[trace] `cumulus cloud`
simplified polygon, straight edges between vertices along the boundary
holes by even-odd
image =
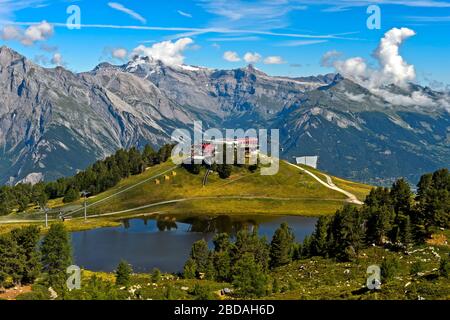
[[[416,75],[414,66],[408,64],[399,53],[400,47],[405,40],[415,35],[413,30],[406,28],[394,28],[386,32],[373,56],[377,59],[379,65],[378,69],[369,68],[366,60],[360,57],[354,57],[343,61],[338,59],[332,63],[336,70],[344,76],[354,80],[370,88],[376,88],[382,85],[389,84],[394,84],[403,87],[415,79]],[[332,58],[336,57],[337,53],[332,51],[325,54],[322,60],[322,65],[329,65]]]
[[[256,63],[260,61],[262,57],[259,53],[253,52],[247,52],[244,56],[244,60],[248,63]]]
[[[239,56],[236,52],[232,51],[226,51],[225,53],[224,51],[223,57],[226,61],[233,62],[239,62],[241,60]]]
[[[352,80],[368,89],[374,94],[393,105],[427,107],[432,107],[445,106],[445,102],[440,102],[433,98],[421,89],[417,89],[412,91],[405,90],[401,93],[393,92],[386,86],[395,85],[404,89],[412,88],[408,84],[416,79],[416,72],[414,66],[407,63],[400,54],[400,48],[404,41],[416,34],[413,30],[406,28],[393,28],[385,33],[373,55],[378,63],[378,68],[370,67],[366,60],[360,57],[354,57],[344,60],[336,59],[341,55],[336,51],[331,51],[326,53],[322,58],[322,65],[327,67],[332,66],[345,77]],[[361,96],[347,96],[353,101],[361,100]]]
[[[9,40],[17,40],[21,39],[22,35],[22,30],[14,26],[5,26],[2,31],[1,34],[1,39],[4,40],[8,41]]]
[[[54,32],[53,26],[47,22],[43,20],[40,24],[32,25],[25,30],[23,38],[21,42],[25,45],[32,45],[37,41],[42,41],[46,40],[52,36]]]
[[[326,52],[322,57],[321,62],[321,66],[326,67],[332,67],[335,60],[342,55],[342,53],[338,51],[334,50],[333,50]]]
[[[30,46],[39,41],[44,41],[50,38],[54,34],[54,30],[53,25],[43,20],[41,23],[31,25],[26,29],[24,30],[14,26],[5,26],[2,30],[0,34],[1,39],[8,41],[12,40],[19,41],[26,46]]]
[[[144,24],[146,24],[146,19],[136,12],[126,7],[119,3],[114,2],[110,2],[109,1],[108,6],[114,9],[125,13]]]
[[[51,62],[51,64],[55,65],[60,66],[64,65],[63,58],[61,54],[59,53],[55,53],[52,58],[50,62]]]
[[[128,52],[125,48],[117,48],[112,50],[111,55],[112,57],[121,60],[125,60],[127,58]]]
[[[194,42],[191,38],[183,38],[174,42],[170,41],[165,41],[153,44],[150,48],[143,45],[137,47],[133,50],[132,55],[136,55],[147,56],[152,58],[156,60],[159,60],[168,65],[183,65],[185,57],[183,53],[188,47],[188,46]]]
[[[264,59],[264,63],[267,64],[271,65],[276,64],[282,64],[286,63],[281,56],[269,56]]]

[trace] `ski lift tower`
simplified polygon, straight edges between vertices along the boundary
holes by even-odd
[[[82,191],[81,194],[84,198],[84,220],[87,221],[87,195],[90,193],[86,191]]]

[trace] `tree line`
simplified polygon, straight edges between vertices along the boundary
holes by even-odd
[[[84,170],[71,177],[66,177],[50,182],[41,182],[34,185],[21,183],[15,186],[4,186],[0,187],[0,215],[5,215],[10,213],[16,209],[20,212],[24,211],[32,204],[43,208],[49,199],[63,198],[64,203],[72,202],[80,199],[80,191],[86,191],[91,195],[95,195],[115,186],[121,179],[144,172],[146,168],[161,163],[165,162],[170,158],[173,147],[171,144],[166,144],[156,151],[148,144],[141,152],[135,146],[128,150],[120,149],[114,154],[102,160],[96,162]]]
[[[52,287],[60,292],[65,291],[66,274],[66,270],[72,263],[72,252],[69,234],[61,223],[52,224],[48,232],[41,241],[40,229],[36,226],[28,226],[12,230],[10,233],[0,235],[0,289],[15,285],[22,285],[33,284],[38,277],[42,277],[45,284]]]
[[[408,183],[403,179],[397,180],[390,189],[381,187],[372,189],[362,207],[347,205],[332,216],[323,216],[318,219],[313,234],[305,238],[302,243],[296,243],[292,230],[285,222],[276,230],[269,244],[265,237],[259,237],[257,229],[252,232],[245,230],[239,231],[234,242],[227,233],[217,234],[213,241],[214,248],[210,250],[205,240],[200,240],[193,244],[189,258],[185,264],[183,273],[185,278],[196,278],[230,282],[237,290],[237,294],[248,297],[260,297],[265,295],[269,287],[277,291],[278,284],[274,283],[269,286],[268,270],[289,264],[294,260],[305,259],[317,256],[335,259],[339,261],[350,261],[358,256],[360,251],[369,246],[385,246],[392,250],[407,250],[415,244],[423,243],[436,228],[450,228],[450,174],[448,169],[442,169],[430,174],[423,175],[418,184],[418,194],[414,195]],[[442,260],[441,269],[448,273],[449,258]]]
[[[311,237],[307,236],[300,249],[302,257],[316,256],[333,257],[345,261],[357,256],[360,250],[370,245],[385,246],[395,250],[407,250],[413,245],[422,243],[438,228],[450,228],[450,173],[448,169],[441,169],[431,174],[426,174],[422,176],[417,186],[417,195],[413,194],[409,184],[403,179],[396,180],[390,189],[379,187],[371,190],[362,207],[346,206],[331,217],[324,216],[319,218],[314,232]]]

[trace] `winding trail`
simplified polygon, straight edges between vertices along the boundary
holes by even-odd
[[[291,163],[287,161],[285,161],[285,163],[298,169],[306,173],[312,177],[317,181],[326,187],[330,189],[341,193],[348,197],[347,202],[359,205],[360,205],[364,204],[353,194],[336,186],[333,182],[330,176],[323,173],[327,181],[328,182],[325,182],[316,175],[313,173],[297,165]]]
[[[261,199],[284,200],[298,200],[302,199],[305,200],[309,198],[289,198],[265,197],[243,196],[217,196],[215,197],[195,197],[167,200],[149,204],[129,209],[119,211],[87,216],[87,218],[96,218],[104,216],[109,216],[132,212],[158,206],[182,202],[203,200],[222,199]],[[285,163],[298,169],[308,174],[325,187],[343,194],[347,197],[347,202],[355,204],[362,205],[363,203],[353,194],[336,186],[329,175],[323,174],[328,182],[325,182],[312,172],[299,166],[284,160]],[[177,168],[179,166],[174,166],[162,172],[152,176],[102,199],[85,206],[88,208],[97,204],[108,200],[118,195],[156,178],[165,174]],[[11,220],[1,221],[0,219],[0,224],[26,223],[41,222],[46,220]],[[65,217],[70,216],[77,212],[82,211],[84,207],[80,208],[62,215]],[[204,178],[204,185],[209,174],[207,173]],[[328,200],[338,200],[336,199],[325,199]],[[49,219],[50,222],[56,219]],[[314,198],[310,198],[312,200],[317,200]]]

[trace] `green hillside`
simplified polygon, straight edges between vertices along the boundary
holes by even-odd
[[[169,161],[148,169],[144,173],[124,179],[116,186],[98,195],[88,199],[88,216],[112,216],[158,212],[164,212],[190,214],[264,214],[315,215],[332,214],[345,203],[348,197],[344,194],[328,188],[306,173],[281,161],[279,173],[273,176],[261,176],[259,171],[252,173],[246,168],[234,167],[231,176],[227,179],[221,179],[217,173],[210,174],[205,187],[202,183],[207,169],[202,168],[199,174],[192,174],[182,167],[178,167]],[[353,193],[362,201],[372,187],[335,178],[331,178],[343,189]],[[62,205],[60,199],[49,203],[53,210],[62,210],[69,215],[76,217],[83,216],[82,200],[68,205]],[[325,177],[318,176],[321,180],[326,181]]]

